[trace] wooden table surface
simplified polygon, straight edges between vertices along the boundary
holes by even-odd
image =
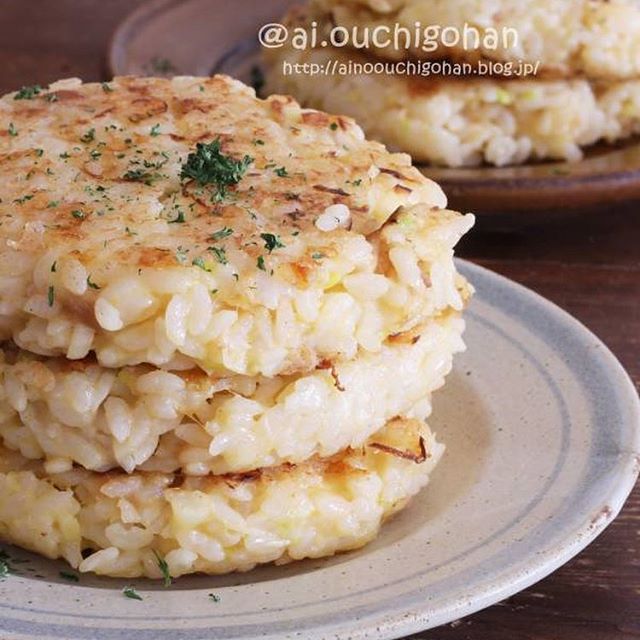
[[[559,211],[557,218],[543,222],[512,221],[499,226],[489,218],[479,219],[476,230],[463,244],[459,253],[538,291],[574,315],[605,341],[628,369],[637,386],[640,382],[640,204],[617,210],[606,210],[579,217],[568,217]],[[620,516],[590,547],[550,577],[500,604],[436,630],[412,636],[412,640],[612,640],[640,638],[640,486],[636,488]],[[141,0],[0,0],[0,90],[4,92],[30,84],[44,84],[62,77],[77,76],[87,80],[106,79],[104,56],[114,26]]]

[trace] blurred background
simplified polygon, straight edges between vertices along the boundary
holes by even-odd
[[[493,269],[539,292],[573,314],[608,344],[625,366],[638,386],[640,382],[640,204],[608,205],[567,215],[562,201],[545,215],[479,216],[477,227],[465,240],[458,254]],[[542,582],[503,603],[443,629],[418,636],[431,639],[468,638],[487,640],[563,639],[596,640],[640,638],[640,492],[636,489],[622,514],[603,535],[580,556]],[[59,78],[77,76],[86,81],[109,79],[106,56],[111,36],[120,22],[143,1],[135,0],[0,0],[0,88],[4,93],[32,83],[45,85]],[[235,2],[237,10],[251,12],[254,2]]]

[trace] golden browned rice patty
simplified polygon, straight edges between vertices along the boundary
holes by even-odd
[[[362,546],[376,535],[383,520],[406,505],[409,498],[425,485],[443,450],[423,423],[416,420],[394,420],[370,440],[364,448],[327,459],[314,459],[298,467],[287,465],[250,474],[198,478],[167,474],[98,474],[78,469],[59,474],[47,474],[40,463],[30,462],[18,454],[0,449],[0,539],[54,558],[63,558],[80,571],[120,577],[162,577],[161,565],[166,561],[167,573],[174,577],[194,572],[217,573],[251,569],[255,564],[321,557]]]
[[[411,166],[409,156],[389,154],[379,143],[368,142],[352,120],[300,108],[292,99],[277,96],[258,101],[251,89],[225,76],[210,78],[120,78],[108,84],[85,84],[67,79],[43,89],[32,88],[0,98],[0,339],[12,339],[22,348],[42,355],[81,359],[93,351],[101,365],[111,367],[149,363],[166,368],[189,369],[197,365],[213,374],[277,375],[311,370],[326,358],[353,358],[360,349],[377,352],[387,337],[419,325],[446,308],[462,309],[452,247],[474,220],[443,209],[447,202],[440,188]]]

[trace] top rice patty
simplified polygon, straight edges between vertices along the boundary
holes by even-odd
[[[0,339],[13,338],[21,348],[43,355],[81,359],[94,350],[102,366],[115,367],[145,362],[177,370],[198,365],[210,372],[273,375],[311,369],[324,358],[353,357],[359,348],[376,352],[386,337],[412,328],[446,307],[462,308],[452,247],[474,220],[443,209],[447,202],[440,188],[412,167],[408,156],[389,154],[382,145],[368,141],[352,120],[300,108],[292,99],[278,96],[259,101],[251,89],[225,76],[210,78],[179,77],[172,79],[119,78],[108,84],[83,84],[78,80],[61,81],[45,89],[28,88],[0,99]]]
[[[395,60],[409,55],[422,59],[436,59],[446,57],[473,62],[482,58],[518,64],[522,61],[534,64],[539,62],[543,73],[564,76],[584,75],[594,79],[631,79],[640,75],[640,2],[634,0],[488,0],[314,0],[313,5],[323,11],[330,11],[336,24],[351,29],[357,25],[362,33],[364,27],[374,28],[380,24],[390,27],[392,36],[395,24],[408,30],[413,40],[410,48],[404,50],[405,36],[400,37],[401,48],[387,47],[375,49],[375,53]],[[439,37],[434,40],[439,46],[432,52],[433,44],[424,50],[421,39],[415,44],[415,23],[433,31],[451,27],[457,29],[460,37],[456,46],[443,46]],[[447,45],[455,45],[455,34],[452,30],[444,39]],[[517,43],[513,38],[509,29],[517,31]],[[480,37],[476,43],[476,32],[468,29],[476,30]]]

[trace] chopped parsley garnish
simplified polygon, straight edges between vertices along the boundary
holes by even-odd
[[[185,218],[184,211],[180,210],[178,213],[176,218],[167,222],[170,224],[180,224],[185,223],[186,219]]]
[[[94,160],[95,160],[99,159],[102,155],[102,153],[97,149],[93,149],[95,150],[90,151],[90,157]]]
[[[228,263],[228,258],[227,260],[226,252],[224,248],[214,247],[209,247],[208,250],[212,252],[219,263],[224,265]]]
[[[246,154],[241,160],[225,155],[221,151],[221,140],[218,138],[210,143],[197,143],[195,152],[189,154],[186,161],[182,166],[180,175],[181,179],[194,180],[198,186],[212,185],[216,187],[215,200],[220,201],[226,197],[228,187],[238,184],[249,166],[254,160]]]
[[[68,152],[64,152],[60,154],[59,153],[59,158],[63,159],[67,159],[71,157],[69,153]]]
[[[213,233],[209,238],[213,241],[218,241],[228,237],[233,234],[233,229],[225,226],[221,229]]]
[[[185,264],[187,260],[187,257],[188,249],[184,249],[183,247],[178,247],[175,254],[176,260],[179,264]]]
[[[87,143],[91,142],[95,140],[95,128],[90,128],[86,133],[82,135],[80,139],[82,143]]]
[[[353,185],[356,186],[356,187],[361,185],[362,183],[362,179],[360,178],[353,181],[352,182]]]
[[[330,125],[330,129],[333,131],[336,131],[338,128],[338,124],[336,122],[332,122]]]
[[[77,219],[83,219],[87,216],[86,215],[83,211],[79,210],[72,210],[71,213],[72,216]]]
[[[48,288],[48,293],[47,297],[48,301],[48,306],[51,307],[53,306],[55,299],[55,291],[54,286],[50,285]]]
[[[265,248],[271,253],[278,248],[284,248],[285,246],[280,240],[278,236],[270,233],[261,233],[260,236],[265,242]]]
[[[314,252],[311,257],[315,261],[317,261],[327,256],[323,253],[319,252]]]
[[[12,121],[9,125],[8,129],[8,133],[11,137],[15,137],[18,135],[18,131],[15,126],[13,122]]]
[[[34,150],[35,154],[38,157],[42,157],[44,153],[44,150],[39,148]]]
[[[131,182],[140,182],[148,186],[152,186],[156,180],[160,179],[160,175],[157,173],[152,173],[143,169],[137,168],[139,169],[132,169],[127,171],[123,176],[124,179]]]
[[[71,582],[79,582],[79,576],[76,574],[71,572],[65,571],[59,571],[59,576],[64,579]]]
[[[14,100],[31,100],[42,91],[42,87],[39,85],[34,85],[30,86],[24,86],[14,95]]]
[[[275,173],[280,177],[288,177],[289,173],[288,175],[287,169],[283,166],[275,169]]]
[[[106,82],[102,82],[101,84],[102,90],[106,93],[112,92],[115,90]]]
[[[254,139],[252,142],[253,145],[260,146],[264,146],[265,144],[265,142],[261,139]]]
[[[86,280],[88,287],[89,287],[95,290],[99,290],[102,288],[101,287],[92,281],[90,275],[88,275]]]
[[[30,194],[31,195],[26,195],[21,197],[14,200],[14,203],[22,205],[23,203],[32,199],[33,199],[34,195]]]
[[[54,261],[51,266],[50,272],[55,273],[57,269],[57,261]]]
[[[172,582],[172,577],[171,577],[168,565],[165,559],[160,556],[157,551],[154,550],[154,554],[156,558],[158,566],[163,576],[164,584],[165,587],[169,587]]]
[[[52,103],[57,102],[58,98],[57,94],[53,93],[50,93],[45,96],[45,100],[48,102]]]
[[[155,124],[157,125],[152,126],[150,131],[150,135],[153,137],[155,137],[159,135],[160,133],[160,124]]]
[[[137,592],[133,586],[127,586],[123,588],[122,592],[124,596],[130,599],[132,599],[142,601],[143,599]]]
[[[258,269],[263,270],[261,271],[266,271],[265,261],[264,260],[264,256],[260,255],[261,256],[258,256],[256,264]]]
[[[213,593],[209,593],[208,596],[211,601],[216,602],[216,603],[220,601],[220,596],[217,596],[219,595]]]
[[[197,257],[192,260],[192,265],[197,267],[207,272],[211,272],[211,270],[206,264],[205,260],[201,257]]]

